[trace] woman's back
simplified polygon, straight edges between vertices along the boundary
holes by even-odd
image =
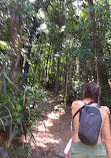
[[[74,118],[74,136],[73,142],[74,142],[71,147],[69,154],[69,158],[98,158],[103,157],[101,158],[106,158],[106,151],[102,143],[101,134],[101,129],[98,138],[97,144],[95,145],[87,145],[81,142],[78,136],[79,122],[79,112]],[[100,99],[101,91],[100,86],[93,82],[89,82],[84,85],[83,91],[83,95],[84,99],[83,101],[79,100],[73,102],[72,105],[72,116],[84,105],[89,103],[90,102],[95,102]],[[105,143],[109,158],[111,158],[111,137],[110,130],[109,117],[107,113],[106,113],[102,107],[100,108],[99,108],[102,119],[101,128],[103,130]],[[97,103],[94,103],[89,106],[97,106]],[[93,125],[91,127],[91,128],[95,128],[96,127],[92,127]],[[90,119],[89,120],[90,122]]]
[[[79,112],[75,117],[73,122],[74,124],[74,138],[73,142],[80,142],[80,140],[78,136],[79,122]],[[87,100],[82,101],[80,100],[76,100],[78,101],[74,101],[72,104],[72,115],[73,117],[77,110],[78,111],[84,104],[90,102]],[[102,129],[106,118],[106,114],[107,115],[103,108],[101,106],[100,111],[102,119],[101,129]],[[102,143],[101,134],[99,134],[98,141],[97,143],[100,144]],[[97,106],[97,103],[94,103],[89,106]]]

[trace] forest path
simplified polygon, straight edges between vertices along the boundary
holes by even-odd
[[[33,133],[34,136],[37,144],[31,143],[32,150],[33,148],[33,153],[31,157],[29,158],[57,158],[61,157],[61,158],[65,156],[64,153],[65,146],[66,146],[68,142],[72,135],[71,128],[70,129],[71,118],[71,114],[69,110],[66,111],[66,113],[63,109],[61,112],[54,112],[52,111],[49,115],[48,113],[47,118],[48,119],[44,120],[44,125],[43,122],[39,122],[38,127],[38,133],[34,132]],[[36,126],[35,127],[36,129]]]
[[[36,141],[36,143],[31,143],[31,147],[33,150],[33,152],[30,158],[63,158],[65,157],[64,152],[64,150],[68,142],[72,135],[71,128],[71,110],[72,109],[68,110],[61,109],[61,111],[56,111],[54,110],[53,109],[51,113],[44,113],[44,123],[41,121],[40,121],[37,123],[39,124],[34,126],[35,131],[33,132],[34,137]],[[37,129],[38,131],[37,133],[36,131]]]

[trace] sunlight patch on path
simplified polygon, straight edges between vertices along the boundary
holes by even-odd
[[[59,120],[60,114],[59,112],[54,112],[54,111],[52,112],[47,115],[48,119],[43,121],[40,121],[38,124],[38,126],[35,125],[35,129],[36,127],[38,131],[37,134],[35,131],[33,134],[36,141],[36,143],[35,145],[32,141],[31,144],[31,145],[33,149],[37,147],[44,148],[42,149],[47,150],[49,146],[53,144],[54,145],[56,145],[60,143],[61,142],[61,138],[59,138],[55,137],[55,135],[51,133],[49,127],[52,127],[54,125],[53,121]],[[64,114],[65,113],[64,110],[60,113]]]

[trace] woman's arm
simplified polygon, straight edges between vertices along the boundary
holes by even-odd
[[[104,137],[106,148],[109,158],[111,158],[111,137],[110,128],[110,124],[109,117],[107,113],[105,113],[105,119],[103,125],[103,129]]]

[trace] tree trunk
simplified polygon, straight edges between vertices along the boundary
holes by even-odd
[[[13,77],[15,85],[17,85],[18,86],[20,82],[20,81],[22,78],[21,79],[21,74],[20,74],[22,71],[23,67],[23,63],[24,59],[22,55],[21,56],[21,52],[17,57],[17,58],[14,71],[13,73]]]
[[[94,54],[96,63],[96,80],[99,80],[99,82],[102,88],[102,95],[101,100],[103,104],[105,103],[106,105],[106,97],[107,99],[110,95],[110,86],[108,82],[108,69],[106,65],[102,60],[102,63],[100,59],[102,58],[103,54],[103,47],[101,42],[98,36],[97,35],[96,26],[96,22],[94,18],[94,10],[88,13],[89,31],[92,35],[92,37],[93,45],[92,50]],[[93,2],[93,0],[88,0],[88,5],[89,9],[90,7],[92,8],[94,7]]]
[[[10,9],[10,14],[11,24],[10,24],[11,26],[9,30],[10,36],[9,41],[12,49],[13,51],[14,49],[14,54],[12,50],[11,56],[11,69],[13,73],[12,72],[12,76],[10,76],[15,84],[18,86],[20,82],[21,78],[21,74],[20,73],[22,72],[23,64],[23,60],[24,60],[23,56],[22,56],[20,51],[18,53],[18,50],[21,50],[21,49],[23,45],[23,41],[22,36],[23,36],[22,29],[22,25],[23,25],[21,21],[22,21],[22,17],[20,13],[21,12],[21,8],[17,5],[13,4],[12,5]],[[16,14],[17,11],[20,14]],[[20,37],[19,39],[18,37],[18,33]],[[17,3],[17,1],[14,2]],[[19,42],[16,42],[17,41]]]
[[[32,40],[33,36],[32,38],[32,32],[29,38],[29,42],[28,51],[27,57],[29,61],[30,59],[30,57],[32,45]],[[25,64],[24,68],[25,76],[25,81],[27,85],[27,79],[28,75],[27,77],[29,69],[30,66],[28,61],[26,61]]]
[[[57,67],[56,78],[55,89],[55,93],[57,93],[59,84],[58,82],[59,80],[59,73],[60,61],[60,57],[58,57],[57,60]]]

